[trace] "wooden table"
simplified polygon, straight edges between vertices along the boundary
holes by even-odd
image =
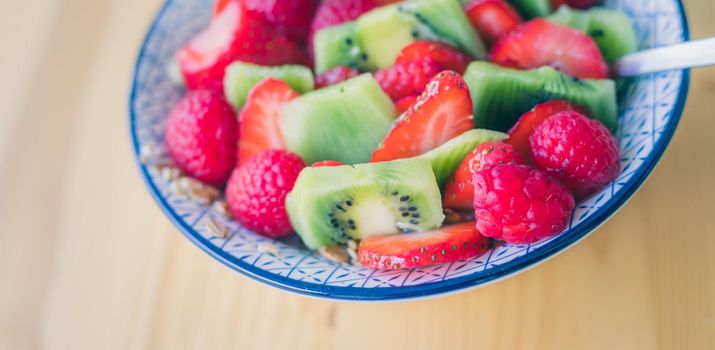
[[[418,302],[372,305],[319,301],[282,292],[242,277],[210,258],[181,235],[162,214],[142,184],[130,152],[127,125],[127,98],[130,75],[139,44],[160,0],[37,0],[0,2],[0,242],[0,349],[141,349],[226,348],[259,349],[391,348],[470,349],[715,349],[715,137],[715,68],[694,71],[685,116],[668,151],[644,187],[614,218],[581,244],[539,267],[495,285],[462,294]],[[694,38],[715,34],[715,3],[708,0],[686,0]]]

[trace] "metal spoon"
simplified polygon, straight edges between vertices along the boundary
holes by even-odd
[[[711,65],[715,65],[715,37],[691,41],[669,46],[645,50],[627,55],[612,64],[612,73],[617,77],[629,77],[675,69],[683,69]]]

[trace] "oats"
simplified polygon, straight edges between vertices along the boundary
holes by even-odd
[[[324,246],[319,249],[320,254],[324,257],[330,260],[340,263],[350,263],[350,257],[347,251],[344,247],[337,245],[333,245],[331,246]]]
[[[172,181],[170,184],[169,189],[173,194],[181,196],[185,196],[186,194],[185,188],[181,186],[181,181],[175,180],[177,181]]]
[[[213,204],[212,209],[216,212],[222,215],[227,218],[233,218],[233,216],[227,203],[223,200],[216,200]]]
[[[347,244],[348,250],[357,250],[358,246],[357,242],[354,240],[348,240]]]
[[[153,144],[149,143],[141,146],[140,151],[139,157],[141,162],[145,164],[150,164],[156,161],[160,157],[162,152],[160,148]]]
[[[204,184],[197,180],[186,176],[179,178],[172,182],[171,187],[172,192],[189,197],[192,200],[200,204],[206,205],[210,204],[215,200],[220,197],[220,191],[214,187]]]
[[[446,218],[445,221],[446,224],[454,224],[463,223],[471,221],[474,221],[474,211],[470,212],[456,211],[449,209],[444,209],[444,213]]]
[[[208,220],[204,223],[205,226],[215,237],[223,239],[227,238],[229,233],[227,229],[222,225],[217,222],[211,217],[209,216]]]
[[[158,166],[160,176],[165,180],[168,181],[172,181],[177,179],[182,176],[181,170],[175,167],[171,166],[160,166],[159,168]]]
[[[347,244],[347,248],[346,251],[350,259],[350,263],[354,265],[360,265],[359,262],[359,258],[357,253],[358,247],[358,245],[356,241],[352,240],[348,240]]]
[[[267,254],[275,256],[278,255],[278,249],[271,243],[262,243],[257,245],[257,249],[260,253]]]

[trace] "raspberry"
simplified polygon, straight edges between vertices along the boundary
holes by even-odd
[[[326,71],[316,77],[315,81],[316,89],[322,88],[333,85],[359,75],[359,73],[356,69],[346,66],[339,66],[332,69]]]
[[[474,196],[474,188],[472,183],[473,173],[493,167],[499,164],[513,163],[524,164],[523,159],[513,146],[502,142],[485,142],[478,146],[468,154],[454,173],[445,185],[444,191],[443,202],[444,207],[455,209],[462,209],[467,210],[473,208]]]
[[[285,206],[285,198],[292,189],[299,174],[306,165],[300,157],[284,150],[268,150],[255,156],[243,165],[235,169],[228,183],[226,190],[226,197],[230,208],[235,217],[245,227],[257,233],[273,238],[285,237],[291,235],[293,231]]]
[[[231,107],[219,93],[209,91],[198,90],[189,92],[174,108],[168,120],[165,135],[165,141],[169,154],[175,163],[187,174],[203,182],[213,185],[224,185],[236,163],[236,147],[238,136],[238,127],[235,115]]]
[[[511,163],[498,165],[492,168],[479,171],[474,174],[474,202],[476,226],[479,231],[486,236],[503,240],[512,244],[528,244],[559,233],[567,226],[575,201],[568,189],[544,173],[525,165]]]
[[[577,199],[582,199],[601,189],[617,178],[620,172],[620,157],[618,145],[615,138],[604,125],[595,120],[573,111],[567,111],[558,113],[550,117],[536,127],[534,133],[529,137],[530,155],[536,167],[543,170],[548,174],[558,179],[568,187]]]
[[[396,63],[394,66],[381,70],[375,73],[375,77],[384,91],[388,94],[393,101],[397,101],[407,96],[420,95],[433,77],[442,71],[442,66],[430,59],[423,59],[406,62]]]

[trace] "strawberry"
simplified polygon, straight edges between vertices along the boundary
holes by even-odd
[[[402,98],[395,103],[397,109],[399,114],[401,114],[405,112],[413,105],[417,102],[418,95],[413,95],[415,96],[409,96]]]
[[[292,235],[293,229],[285,205],[286,196],[293,188],[300,172],[305,168],[305,164],[301,158],[294,154],[283,150],[269,150],[258,154],[243,165],[236,167],[231,176],[226,189],[226,196],[227,202],[234,216],[244,227],[262,235],[273,238],[280,238]]]
[[[165,143],[172,160],[187,174],[207,184],[220,186],[224,184],[235,166],[236,160],[237,125],[235,115],[230,105],[226,102],[221,94],[206,90],[200,90],[189,92],[172,110],[167,123],[165,135]]]
[[[351,21],[357,18],[364,13],[369,11],[382,4],[377,0],[324,0],[319,6],[315,13],[310,29],[309,40],[310,51],[312,54],[313,40],[314,36],[319,30],[340,24],[344,22]]]
[[[524,114],[509,131],[509,137],[505,142],[511,145],[521,154],[524,159],[530,159],[529,154],[529,138],[533,133],[536,127],[553,114],[564,111],[576,111],[584,113],[585,109],[579,106],[574,105],[564,100],[551,100],[535,106],[531,111]]]
[[[483,40],[490,43],[517,27],[522,21],[520,17],[513,7],[503,0],[473,0],[466,5],[465,10],[468,18],[474,28]]]
[[[383,90],[390,96],[393,101],[397,101],[405,97],[420,94],[424,89],[428,82],[438,73],[443,70],[442,66],[427,58],[417,60],[397,63],[391,67],[378,71],[374,74],[375,78],[380,84]]]
[[[478,232],[474,222],[443,227],[434,231],[404,234],[396,234],[384,236],[373,236],[363,239],[359,245],[358,256],[362,265],[377,269],[392,269],[409,268],[462,260],[481,255],[489,249],[490,244],[489,240]]]
[[[317,89],[333,85],[359,75],[359,71],[353,68],[346,66],[339,66],[324,72],[316,77],[315,82],[316,89]]]
[[[269,1],[263,0],[216,0],[213,11],[214,17],[221,13],[228,3],[233,2],[243,2],[248,12],[268,25],[279,31],[288,35],[293,39],[299,42],[304,42],[307,38],[311,23],[320,0],[273,0]]]
[[[247,102],[241,111],[239,117],[240,138],[238,148],[239,165],[244,164],[258,153],[271,149],[285,149],[283,137],[279,127],[281,111],[285,104],[299,96],[288,84],[280,80],[272,78],[266,78],[255,86],[248,95]]]
[[[330,160],[323,160],[325,161],[320,161],[315,163],[310,166],[313,167],[330,167],[346,165],[343,163],[338,161]]]
[[[469,56],[449,45],[440,42],[432,41],[416,41],[402,49],[396,60],[396,63],[404,63],[421,59],[428,58],[440,65],[445,69],[453,70],[462,75],[472,60]]]
[[[473,209],[474,195],[474,188],[472,179],[475,172],[490,168],[499,164],[515,163],[524,164],[522,157],[511,145],[501,142],[486,142],[481,144],[469,153],[452,176],[445,185],[443,200],[443,206],[447,208],[459,210],[466,210]]]
[[[493,46],[490,57],[493,62],[505,66],[524,69],[529,69],[547,65],[551,66],[566,74],[583,79],[602,79],[608,77],[608,67],[598,47],[592,38],[580,31],[541,19],[536,19],[522,25],[500,38]]]
[[[309,62],[305,54],[299,46],[290,40],[284,35],[274,31],[253,15],[248,12],[243,2],[234,0],[226,2],[212,20],[208,28],[198,34],[178,52],[177,58],[188,89],[196,89],[205,88],[220,91],[226,66],[237,60],[264,65],[277,65],[289,63],[296,63],[305,64]]]
[[[262,0],[244,0],[247,8],[251,13],[255,13],[257,16],[280,32],[284,33],[297,42],[303,43],[307,40],[312,20],[318,5],[319,1],[315,0],[274,0],[270,1]]]
[[[472,113],[472,101],[466,84],[460,75],[452,71],[444,71],[435,76],[429,83],[423,94],[418,97],[417,102],[400,117],[388,134],[372,155],[372,161],[377,162],[417,156],[433,149],[471,129],[474,128]]]

